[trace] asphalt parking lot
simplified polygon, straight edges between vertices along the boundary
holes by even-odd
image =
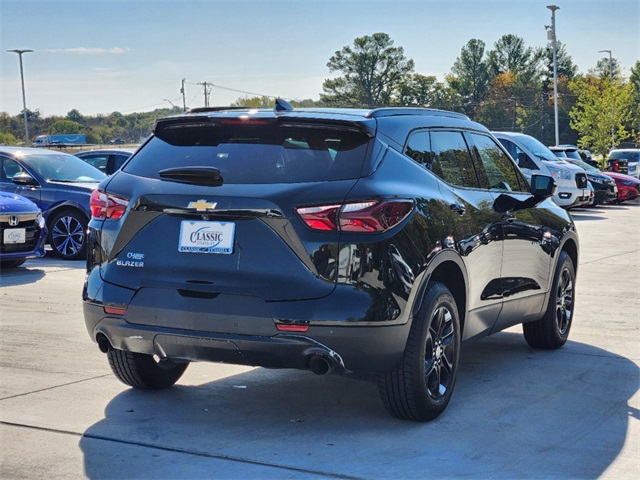
[[[82,317],[81,290],[84,277],[84,262],[63,262],[51,257],[29,261],[18,269],[2,272],[0,287],[0,478],[232,478],[236,479],[347,478],[369,479],[424,478],[587,478],[636,479],[640,473],[640,334],[640,202],[572,211],[581,239],[575,318],[569,342],[559,351],[541,352],[528,347],[518,326],[464,348],[456,391],[447,411],[434,422],[421,425],[388,417],[371,379],[350,379],[334,376],[318,377],[309,372],[271,370],[209,364],[192,364],[175,388],[158,392],[140,392],[125,387],[111,373],[105,357],[88,337]]]

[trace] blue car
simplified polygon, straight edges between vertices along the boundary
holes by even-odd
[[[71,260],[85,258],[87,238],[86,234],[88,221],[91,217],[90,208],[90,200],[91,194],[98,184],[108,176],[74,156],[60,152],[34,148],[7,147],[3,145],[0,149],[0,191],[24,196],[34,202],[42,211],[48,230],[48,243],[52,246],[53,253],[64,259]]]
[[[33,202],[22,196],[4,192],[0,192],[0,267],[4,269],[18,267],[29,258],[45,256],[44,246],[47,235],[47,231],[44,219],[40,210]]]

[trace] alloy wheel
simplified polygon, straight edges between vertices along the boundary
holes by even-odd
[[[435,310],[430,323],[426,341],[425,358],[425,380],[428,393],[432,399],[437,400],[444,398],[454,379],[454,364],[456,356],[455,345],[455,335],[453,319],[450,311],[445,306],[440,306]]]
[[[571,322],[573,307],[573,283],[571,274],[567,268],[563,268],[558,284],[557,292],[556,311],[556,324],[560,335],[564,336],[567,332]]]
[[[51,238],[52,238],[52,247],[61,255],[65,257],[72,256],[78,253],[83,248],[85,233],[82,223],[75,217],[71,215],[65,215],[56,220],[53,226]]]

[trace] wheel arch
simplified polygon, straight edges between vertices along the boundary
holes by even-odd
[[[445,285],[450,291],[453,296],[457,306],[460,323],[461,335],[464,331],[466,321],[467,305],[467,292],[468,278],[466,268],[461,258],[454,251],[448,250],[440,253],[433,258],[428,268],[412,310],[412,318],[415,318],[422,302],[428,286],[432,282],[439,282]]]
[[[75,211],[81,214],[85,219],[88,224],[90,218],[86,211],[81,205],[74,202],[62,202],[48,209],[45,216],[45,219],[48,229],[51,230],[51,224],[54,218],[59,214],[66,211]]]

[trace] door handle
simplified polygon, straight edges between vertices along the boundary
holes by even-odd
[[[450,205],[450,209],[455,212],[457,212],[460,216],[464,215],[466,211],[466,207],[464,205],[457,203],[453,203],[451,204]]]

